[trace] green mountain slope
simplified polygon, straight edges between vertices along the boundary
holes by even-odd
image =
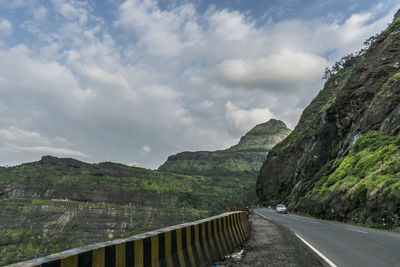
[[[257,125],[241,138],[239,143],[225,150],[212,151],[183,152],[169,157],[167,161],[159,167],[158,171],[164,171],[183,174],[222,177],[238,177],[242,178],[246,177],[253,178],[257,176],[262,163],[265,159],[268,152],[276,144],[285,138],[291,131],[282,121],[271,119],[270,121]]]
[[[243,204],[243,199],[237,198],[237,194],[245,190],[244,186],[227,181],[223,182],[205,177],[173,174],[122,165],[108,162],[96,164],[89,164],[73,159],[65,159],[46,156],[39,161],[12,167],[0,167],[0,265],[46,255],[70,248],[108,240],[130,236],[138,233],[202,218],[217,214]]]
[[[257,195],[260,201],[269,203],[286,202],[296,211],[307,213],[318,217],[355,222],[383,227],[398,228],[400,224],[400,142],[400,11],[398,11],[392,24],[383,32],[375,38],[367,51],[355,57],[346,57],[326,83],[323,89],[304,111],[298,124],[292,133],[284,140],[272,149],[261,169],[257,183]]]

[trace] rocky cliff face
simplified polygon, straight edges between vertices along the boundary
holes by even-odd
[[[373,225],[384,225],[392,227],[399,227],[400,203],[400,122],[400,12],[397,12],[393,23],[377,37],[365,53],[346,62],[340,70],[328,79],[323,89],[304,111],[298,124],[292,133],[284,140],[272,149],[262,167],[257,182],[257,195],[260,201],[265,201],[272,204],[279,202],[288,202],[292,209],[325,218],[358,222]]]
[[[1,199],[0,204],[0,265],[8,264],[48,255],[60,251],[99,242],[131,236],[142,232],[167,226],[197,219],[196,214],[188,213],[184,214],[179,210],[164,210],[156,207],[133,204],[120,205],[114,204],[70,201],[63,200],[18,199]]]
[[[270,121],[257,125],[242,137],[239,143],[225,150],[213,151],[183,152],[169,157],[164,164],[160,166],[158,170],[184,174],[208,176],[231,177],[255,177],[257,176],[262,163],[265,159],[268,152],[275,145],[285,138],[291,132],[282,121],[271,119]]]

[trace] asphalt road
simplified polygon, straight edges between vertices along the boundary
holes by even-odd
[[[317,250],[331,262],[331,266],[347,266],[351,267],[364,266],[382,267],[386,266],[395,267],[400,267],[400,233],[393,232],[369,228],[336,222],[316,219],[290,214],[278,214],[272,209],[260,208],[254,210],[270,220],[288,227],[313,247]]]

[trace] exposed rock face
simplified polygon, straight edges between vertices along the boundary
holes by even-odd
[[[272,204],[279,202],[288,202],[293,209],[321,217],[334,219],[347,220],[369,224],[384,224],[394,227],[399,227],[400,203],[400,166],[398,158],[400,149],[399,143],[400,119],[400,12],[397,12],[393,23],[377,37],[365,54],[354,59],[340,71],[329,78],[323,89],[304,111],[297,126],[289,136],[271,150],[261,169],[257,183],[257,195],[260,201],[266,201]]]
[[[70,201],[40,200],[8,200],[0,200],[0,265],[12,263],[24,260],[48,255],[55,252],[90,244],[129,236],[149,230],[156,229],[170,225],[182,223],[182,219],[189,221],[195,220],[197,217],[187,213],[184,219],[180,211],[164,211],[150,206],[132,205],[121,205]]]
[[[167,161],[159,167],[159,171],[166,171],[176,173],[195,175],[212,176],[227,177],[231,176],[238,177],[256,177],[261,166],[265,159],[268,152],[275,145],[285,138],[291,131],[282,121],[271,119],[270,121],[257,125],[241,138],[239,143],[225,150],[213,151],[183,152],[169,157]]]

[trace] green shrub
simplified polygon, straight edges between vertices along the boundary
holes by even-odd
[[[355,191],[355,193],[358,199],[361,206],[364,206],[366,203],[367,198],[367,194],[368,190],[365,184],[362,184],[358,185]]]

